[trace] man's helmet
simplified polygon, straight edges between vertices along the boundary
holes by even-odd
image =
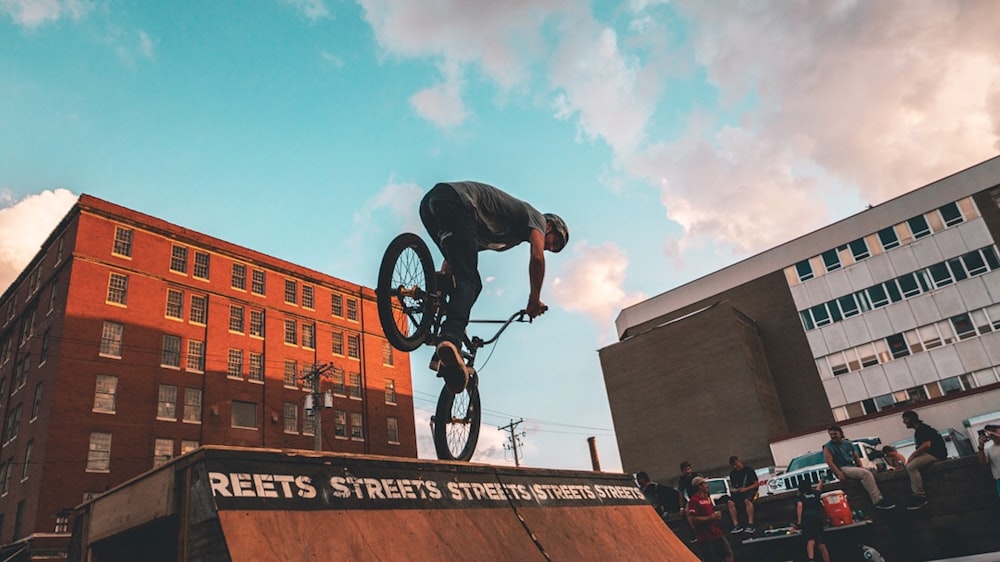
[[[556,252],[560,251],[567,245],[569,238],[569,233],[567,225],[558,215],[551,213],[545,213],[544,217],[548,223],[552,224],[552,230],[560,235],[562,243],[557,248],[552,251]]]

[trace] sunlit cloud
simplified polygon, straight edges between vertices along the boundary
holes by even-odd
[[[16,24],[29,29],[34,29],[44,24],[56,21],[64,17],[78,20],[85,16],[94,6],[91,2],[80,0],[0,0],[0,12],[6,13]]]
[[[620,309],[646,298],[642,293],[628,293],[624,288],[626,274],[629,264],[627,255],[614,243],[608,242],[593,247],[585,240],[572,245],[571,256],[562,266],[558,276],[551,282],[551,292],[554,302],[564,309],[575,312],[580,312],[590,317],[601,326],[612,326],[615,317]]]
[[[31,195],[17,201],[9,190],[0,190],[0,236],[0,292],[5,291],[37,253],[44,241],[77,200],[77,196],[65,189],[48,190],[36,195]]]
[[[286,4],[290,5],[303,16],[312,22],[331,17],[331,15],[323,0],[281,0]]]

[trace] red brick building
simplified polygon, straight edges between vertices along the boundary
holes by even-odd
[[[84,500],[203,444],[313,450],[316,420],[305,408],[311,386],[306,377],[317,367],[326,369],[319,385],[333,397],[332,407],[321,409],[322,450],[409,457],[417,457],[409,357],[393,350],[380,329],[372,290],[238,246],[84,194],[0,299],[0,413],[3,421],[0,454],[0,545],[41,543],[52,533],[69,535],[69,511]]]

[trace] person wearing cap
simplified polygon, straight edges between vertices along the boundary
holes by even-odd
[[[505,251],[527,241],[530,246],[528,270],[529,294],[525,310],[530,319],[543,314],[547,308],[540,298],[545,270],[544,251],[559,252],[568,244],[569,233],[565,222],[557,215],[550,213],[543,214],[527,203],[493,186],[471,181],[437,183],[421,200],[419,212],[421,222],[445,258],[441,271],[454,277],[455,288],[450,292],[446,318],[441,327],[442,338],[435,351],[440,364],[438,375],[444,378],[447,387],[456,394],[462,392],[467,384],[469,373],[461,353],[461,347],[472,308],[482,288],[482,282],[478,269],[478,252],[485,250]]]
[[[677,488],[679,493],[680,508],[683,510],[690,499],[697,491],[697,487],[692,485],[692,481],[695,476],[703,476],[694,470],[692,464],[688,461],[684,461],[680,463],[681,475],[679,479]]]
[[[984,432],[979,435],[977,456],[981,464],[985,465],[989,465],[992,476],[995,481],[995,485],[998,496],[1000,499],[1000,426],[991,424],[984,426]],[[985,447],[986,443],[992,441],[991,447]]]
[[[938,431],[921,420],[915,411],[907,410],[902,413],[902,421],[907,428],[914,430],[914,442],[917,448],[909,456],[906,463],[906,470],[910,479],[912,496],[907,509],[916,510],[926,506],[927,500],[922,479],[921,470],[934,463],[947,457],[947,450],[944,440]]]
[[[669,486],[650,481],[648,474],[643,471],[635,473],[635,478],[638,485],[643,494],[661,517],[671,513],[679,511],[677,507],[679,494],[677,490]]]
[[[700,557],[703,562],[733,562],[733,552],[725,533],[718,523],[721,519],[721,512],[716,511],[708,490],[708,480],[701,476],[697,476],[692,479],[692,484],[697,490],[688,503],[686,510],[687,518],[694,531],[696,543],[700,552]]]

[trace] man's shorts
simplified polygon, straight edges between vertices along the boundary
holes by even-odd
[[[727,539],[724,537],[719,539],[698,543],[701,559],[706,562],[723,562],[728,558],[733,556],[733,552]]]
[[[733,492],[730,497],[730,500],[734,502],[738,506],[744,505],[744,499],[752,502],[757,499],[757,495],[756,491],[752,493]]]

